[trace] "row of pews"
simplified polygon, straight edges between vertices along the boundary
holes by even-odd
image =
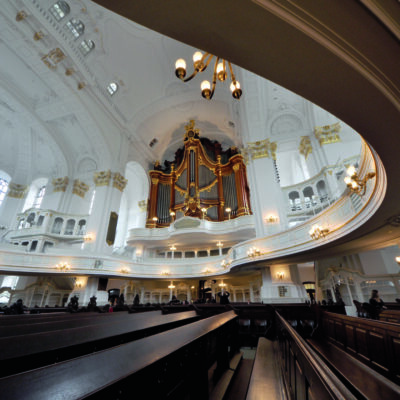
[[[0,385],[1,399],[127,399],[144,392],[149,399],[198,399],[223,400],[222,381],[233,379],[240,362],[240,348],[246,345],[257,349],[256,356],[247,392],[247,400],[264,399],[267,391],[271,399],[285,397],[289,399],[355,399],[400,398],[400,324],[347,316],[343,305],[324,306],[297,304],[260,304],[232,303],[227,305],[215,304],[168,305],[155,309],[146,307],[133,311],[123,311],[116,313],[55,313],[7,316],[0,317]]]

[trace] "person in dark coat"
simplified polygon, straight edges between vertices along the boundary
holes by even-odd
[[[218,295],[220,299],[220,304],[228,304],[230,303],[229,299],[230,293],[223,288],[222,288],[220,293],[219,291],[217,295]]]

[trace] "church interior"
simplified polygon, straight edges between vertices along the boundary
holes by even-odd
[[[400,395],[400,190],[396,148],[400,143],[400,5],[398,1],[351,0],[345,3],[262,0],[135,2],[127,0],[6,0],[0,10],[0,340],[7,349],[1,359],[23,363],[0,376],[0,385],[11,398],[60,398],[74,386],[67,398],[129,398],[130,389],[142,383],[154,388],[154,398],[185,399],[257,399],[267,389],[275,399],[372,398],[377,391],[393,399]],[[49,375],[38,372],[53,362],[73,366],[85,371],[109,357],[125,359],[110,375],[107,387],[100,383],[84,389],[90,373],[64,380],[57,390]],[[60,338],[54,348],[37,346],[37,351],[14,343],[23,335],[49,343],[55,331],[77,329],[85,323],[93,327],[93,340],[66,345]],[[238,383],[247,397],[235,397],[232,387],[218,398],[227,371],[236,372],[232,363],[239,348],[253,354],[246,383]],[[372,395],[359,386],[360,376],[345,382],[346,368],[356,370],[349,355],[373,371]],[[176,383],[164,361],[182,370],[194,368],[198,381],[189,375]],[[139,367],[129,365],[124,354],[151,359],[152,352],[159,361]],[[265,377],[261,365],[266,353],[282,376]],[[379,292],[384,311],[378,314],[368,307],[373,289]],[[178,341],[207,330],[206,339],[187,348]],[[8,389],[25,376],[33,391]],[[331,355],[321,337],[347,356]],[[130,332],[121,316],[138,318]],[[203,364],[213,365],[213,379],[205,377]],[[116,333],[110,334],[105,318],[115,321]],[[203,360],[197,346],[206,346],[207,360]],[[129,379],[121,371],[136,368]],[[42,324],[52,324],[47,333],[40,331]],[[150,335],[159,337],[156,351]],[[143,340],[142,346],[122,348]],[[180,331],[175,338],[169,333],[172,328]],[[92,380],[102,382],[100,372]],[[81,356],[83,364],[72,364]]]

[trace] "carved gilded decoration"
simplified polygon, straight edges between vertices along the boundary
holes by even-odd
[[[138,202],[138,205],[141,212],[145,212],[147,209],[147,200],[142,200]]]
[[[53,192],[65,192],[66,190],[66,188],[69,182],[69,178],[67,176],[65,177],[55,178],[52,180],[53,188]]]
[[[261,158],[271,158],[276,161],[276,155],[277,143],[272,141],[271,143],[269,139],[265,139],[265,140],[247,143],[247,147],[245,149],[248,159],[254,160]]]
[[[51,69],[56,69],[58,63],[65,59],[66,55],[64,54],[60,48],[55,48],[41,58],[45,65]]]
[[[7,196],[13,198],[21,199],[22,198],[25,196],[28,189],[28,185],[24,185],[18,184],[11,182],[8,187]]]
[[[312,153],[312,148],[311,141],[309,136],[302,136],[301,139],[299,147],[299,150],[300,154],[304,155],[305,159],[307,159],[309,154]]]
[[[94,182],[96,186],[108,186],[110,182],[111,178],[111,171],[109,170],[105,171],[102,171],[94,173]]]
[[[341,141],[339,134],[341,130],[341,126],[339,122],[337,122],[337,123],[320,127],[315,127],[314,130],[315,137],[317,138],[321,146],[327,144],[335,143]]]
[[[78,179],[77,179],[75,180],[74,180],[72,193],[84,198],[85,195],[89,188],[89,186],[83,182]]]
[[[120,173],[119,174],[118,172],[114,174],[113,181],[113,187],[116,188],[122,192],[123,192],[124,188],[125,188],[128,181],[127,179],[123,177]]]

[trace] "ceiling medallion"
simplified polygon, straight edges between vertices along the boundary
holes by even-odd
[[[242,92],[240,88],[240,84],[236,79],[230,62],[218,57],[216,57],[213,74],[212,87],[209,81],[205,80],[201,83],[201,93],[204,98],[209,100],[213,97],[217,80],[217,79],[222,82],[225,81],[228,75],[226,67],[226,63],[228,64],[231,80],[230,88],[232,95],[235,99],[240,99]],[[199,51],[196,51],[193,56],[193,65],[194,71],[190,76],[186,78],[186,63],[184,59],[178,59],[175,64],[175,75],[184,82],[187,82],[197,75],[198,72],[204,72],[214,56],[207,52],[203,54]]]

